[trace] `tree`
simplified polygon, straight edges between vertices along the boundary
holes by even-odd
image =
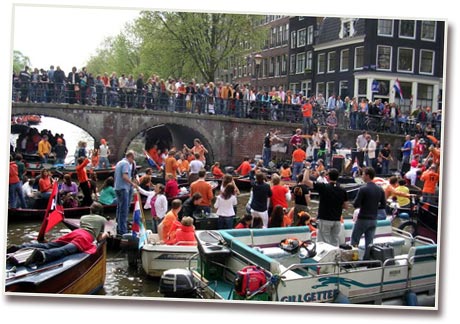
[[[14,50],[13,55],[13,71],[14,73],[18,73],[22,70],[23,70],[25,66],[30,66],[30,58],[22,54],[20,51]]]
[[[136,31],[143,42],[143,49],[147,50],[150,44],[150,50],[154,50],[160,62],[169,61],[169,65],[175,67],[173,72],[180,73],[176,76],[183,76],[186,71],[195,72],[194,76],[200,76],[206,81],[214,81],[216,73],[230,58],[239,56],[248,51],[245,47],[246,43],[252,44],[252,50],[255,51],[259,49],[265,34],[264,28],[256,26],[260,16],[237,14],[214,13],[162,12],[144,11],[136,23]],[[167,52],[165,58],[160,56]]]

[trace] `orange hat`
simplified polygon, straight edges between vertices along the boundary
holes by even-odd
[[[105,139],[101,139],[100,142],[101,144],[106,145],[106,140]]]

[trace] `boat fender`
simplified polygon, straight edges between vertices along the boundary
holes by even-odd
[[[405,301],[407,306],[418,306],[418,304],[417,295],[412,291],[410,290],[406,292],[405,297]]]
[[[401,213],[397,216],[400,218],[404,220],[409,220],[410,217],[408,213],[404,212],[402,213]]]
[[[296,238],[289,238],[282,240],[279,245],[280,248],[288,252],[295,253],[297,252],[300,246],[300,241]]]
[[[350,304],[350,301],[348,297],[344,294],[338,290],[335,292],[335,296],[333,302],[333,303],[346,304]]]
[[[267,283],[267,279],[265,273],[261,267],[255,266],[246,266],[237,272],[234,283],[234,289],[237,294],[241,296],[248,296],[252,294],[258,290]],[[261,293],[265,291],[265,288],[259,292]]]

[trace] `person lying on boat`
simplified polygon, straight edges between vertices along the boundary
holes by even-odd
[[[96,241],[99,242],[105,239],[109,234],[104,232],[106,220],[102,215],[103,209],[102,205],[94,201],[90,207],[90,215],[85,215],[80,218],[80,228],[64,235],[50,242],[44,243],[27,243],[20,245],[12,245],[7,248],[7,254],[13,253],[24,248],[35,248],[29,257],[25,260],[24,265],[27,266],[34,264],[38,265],[60,259],[66,256],[82,252],[90,254],[94,254],[97,249]],[[20,263],[15,259],[14,254],[7,258],[8,262],[12,264]]]

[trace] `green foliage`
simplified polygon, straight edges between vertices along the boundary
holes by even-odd
[[[18,73],[22,70],[23,70],[25,66],[30,66],[30,61],[29,57],[26,56],[21,53],[20,51],[14,50],[13,55],[13,71],[14,73]]]
[[[95,74],[116,71],[119,75],[123,73],[136,75],[141,72],[148,76],[155,74],[164,79],[170,77],[188,79],[196,78],[198,82],[213,81],[218,69],[222,67],[231,59],[260,49],[266,32],[263,28],[255,26],[261,16],[238,14],[212,13],[168,12],[143,11],[138,19],[128,26],[123,33],[113,38],[106,40],[95,56],[90,59],[86,67]]]

